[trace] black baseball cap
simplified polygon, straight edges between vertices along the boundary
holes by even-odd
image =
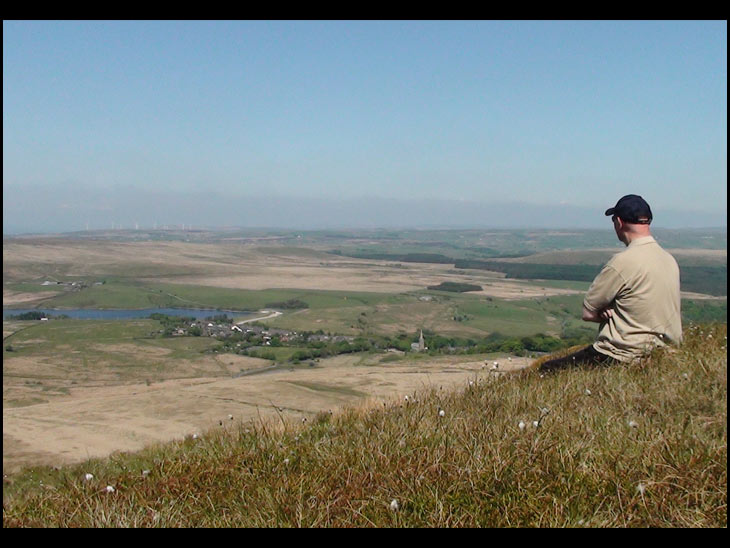
[[[636,224],[650,224],[653,218],[651,210],[648,203],[639,195],[630,194],[624,196],[618,201],[614,207],[606,210],[605,216],[616,216],[620,218],[625,222]]]

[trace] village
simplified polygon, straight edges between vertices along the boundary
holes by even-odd
[[[322,333],[300,333],[296,331],[266,327],[259,325],[247,325],[243,323],[237,324],[224,316],[192,321],[188,324],[171,329],[164,329],[159,331],[170,336],[204,336],[222,340],[229,339],[258,342],[263,346],[279,346],[283,343],[329,343],[350,342],[354,341],[355,337],[339,335],[333,335]]]
[[[289,358],[294,361],[317,358],[346,353],[375,349],[391,353],[403,354],[408,351],[417,353],[428,351],[422,330],[416,343],[405,334],[393,339],[386,337],[360,337],[326,333],[321,330],[314,332],[298,331],[269,327],[247,320],[236,323],[225,314],[211,317],[202,320],[154,314],[150,318],[160,320],[164,328],[157,331],[156,335],[166,337],[209,337],[221,341],[222,346],[209,350],[215,353],[220,352],[227,352],[274,359],[270,351],[277,347],[293,347],[297,349]]]
[[[79,291],[88,287],[90,287],[90,282],[85,281],[62,282],[54,280],[46,280],[39,285],[44,286],[60,286],[66,290],[74,290]],[[93,282],[93,285],[97,286],[104,285],[106,282],[103,280]]]

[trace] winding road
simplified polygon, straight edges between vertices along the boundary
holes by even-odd
[[[244,320],[239,322],[236,322],[236,325],[240,325],[251,322],[268,319],[277,317],[283,314],[282,313],[282,312],[277,311],[273,311],[272,313],[266,316]],[[263,310],[262,313],[265,313],[269,311]]]

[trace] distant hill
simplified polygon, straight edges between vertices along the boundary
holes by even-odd
[[[260,194],[238,194],[210,189],[198,191],[156,191],[145,188],[119,187],[105,189],[75,184],[66,186],[39,185],[31,186],[3,185],[3,234],[64,232],[84,230],[88,224],[91,229],[133,228],[137,225],[143,229],[166,225],[173,228],[183,225],[199,227],[222,227],[226,226],[313,229],[358,228],[566,228],[603,228],[610,231],[611,227],[603,213],[608,204],[585,207],[562,204],[530,204],[515,200],[511,202],[467,201],[448,199],[396,199],[376,197],[346,198],[287,196]],[[717,211],[655,211],[655,227],[666,228],[727,227],[727,211],[721,209]]]

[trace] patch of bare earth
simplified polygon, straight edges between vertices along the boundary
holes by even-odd
[[[440,358],[386,363],[372,362],[363,368],[354,356],[340,356],[319,362],[317,367],[270,372],[250,375],[167,380],[150,384],[138,383],[113,386],[73,386],[65,398],[19,408],[5,408],[3,412],[3,469],[6,474],[25,466],[39,463],[58,465],[108,455],[115,451],[134,451],[153,443],[177,439],[213,428],[233,428],[240,422],[281,417],[298,421],[311,417],[319,411],[336,410],[349,405],[362,405],[368,402],[398,399],[430,387],[465,386],[468,381],[487,382],[493,373],[484,368],[484,362]],[[504,361],[503,370],[527,366],[527,359],[513,358],[511,362]]]
[[[520,298],[566,294],[572,290],[537,287],[533,285],[504,279],[504,274],[485,271],[454,270],[452,265],[425,263],[407,263],[395,264],[391,261],[365,260],[329,255],[317,251],[270,247],[262,248],[250,244],[234,243],[138,242],[79,242],[56,240],[5,243],[3,248],[4,270],[11,278],[26,281],[52,266],[67,275],[84,276],[125,273],[138,275],[142,279],[154,273],[150,281],[257,290],[264,289],[287,288],[395,293],[420,289],[446,281],[476,283],[483,286],[482,294],[500,298]]]
[[[3,306],[9,306],[23,304],[31,305],[50,299],[60,294],[62,292],[53,292],[49,291],[37,292],[16,292],[11,290],[3,289]]]
[[[518,299],[578,293],[576,290],[545,287],[521,281],[505,280],[503,274],[491,273],[455,273],[450,266],[412,263],[406,268],[380,268],[375,276],[370,265],[342,267],[299,264],[280,265],[276,264],[262,265],[248,271],[232,272],[224,276],[190,276],[162,279],[166,282],[230,288],[259,290],[281,288],[398,293],[423,289],[446,281],[478,284],[484,289],[474,294],[509,299]]]

